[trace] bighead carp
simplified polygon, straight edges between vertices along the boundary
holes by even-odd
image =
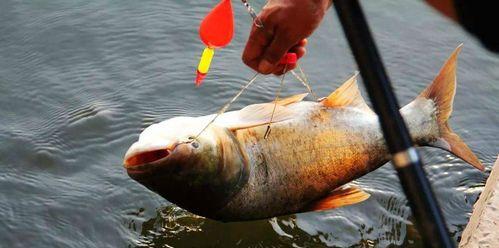
[[[367,199],[369,195],[357,187],[344,187],[345,184],[378,168],[391,159],[376,114],[368,107],[361,95],[354,75],[327,97],[317,102],[303,100],[306,94],[297,95],[277,101],[270,137],[265,139],[264,134],[275,104],[274,102],[250,105],[240,110],[224,113],[200,135],[194,139],[214,115],[198,117],[176,117],[146,128],[135,143],[128,150],[124,159],[124,166],[131,177],[153,191],[179,206],[196,214],[218,220],[227,221],[251,220],[315,210],[324,210],[357,203]],[[417,145],[438,147],[450,152],[482,171],[484,167],[464,142],[450,128],[448,124],[456,88],[456,66],[460,45],[445,63],[438,75],[426,89],[410,103],[400,110]]]

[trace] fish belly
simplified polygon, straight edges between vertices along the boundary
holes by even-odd
[[[377,117],[374,113],[350,107],[338,108],[326,108],[319,104],[313,104],[300,102],[306,106],[293,106],[300,110],[300,114],[290,120],[271,124],[271,134],[265,140],[264,136],[267,126],[261,126],[237,131],[236,135],[250,164],[250,175],[247,183],[237,195],[220,212],[220,218],[230,220],[258,219],[300,212],[310,204],[327,195],[330,191],[363,175],[377,168],[388,161],[388,152],[378,122]]]

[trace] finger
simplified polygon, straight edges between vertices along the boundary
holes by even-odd
[[[273,74],[277,76],[279,76],[283,74],[284,69],[284,65],[280,64],[282,65],[278,65],[273,69],[272,74]]]
[[[296,53],[298,59],[299,59],[305,55],[306,53],[306,48],[302,46],[296,46],[292,48],[291,47],[290,52]]]
[[[291,40],[288,38],[283,36],[278,33],[263,54],[262,59],[258,67],[258,71],[264,74],[268,74],[274,71],[279,62],[284,55],[296,42]]]
[[[308,39],[303,39],[296,45],[301,46],[306,46],[308,43]]]
[[[294,52],[297,54],[297,58],[299,59],[306,55],[307,51],[305,47],[301,47],[299,48]]]
[[[252,29],[245,47],[242,57],[243,62],[251,68],[258,71],[258,66],[260,62],[263,53],[270,43],[271,39],[268,31],[265,31],[264,28],[259,28],[253,25]]]
[[[300,41],[294,46],[290,49],[290,52],[293,52],[297,54],[297,57],[298,59],[302,57],[306,54],[306,45],[308,44],[308,40],[307,39],[303,39]]]

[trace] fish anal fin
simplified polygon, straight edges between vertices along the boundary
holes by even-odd
[[[371,196],[367,193],[358,187],[350,186],[347,187],[341,187],[334,190],[327,196],[313,203],[308,207],[307,211],[320,211],[337,208],[350,205],[356,204],[362,202],[366,200]]]
[[[336,107],[353,106],[371,111],[372,111],[368,106],[362,96],[358,87],[357,81],[358,73],[357,71],[354,75],[347,80],[338,88],[332,93],[321,101],[322,104],[327,107]]]
[[[302,93],[304,94],[299,94],[288,97],[281,99],[277,100],[277,104],[280,105],[285,106],[294,103],[302,101],[308,94],[309,93]],[[274,103],[273,101],[272,103]]]

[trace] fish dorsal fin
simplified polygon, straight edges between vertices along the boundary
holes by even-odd
[[[235,130],[249,128],[268,124],[271,118],[275,106],[274,116],[273,114],[272,123],[284,121],[292,118],[295,116],[294,112],[284,106],[279,104],[275,105],[272,101],[272,103],[268,103],[256,104],[250,105],[238,111],[234,111],[225,113],[216,121],[217,124],[225,127],[233,131]]]
[[[352,106],[357,107],[371,111],[362,96],[359,89],[357,83],[357,79],[358,73],[357,71],[354,75],[347,80],[338,88],[321,102],[324,106],[329,107],[337,107]]]
[[[356,204],[364,201],[368,199],[370,195],[359,188],[354,186],[346,186],[335,189],[329,195],[317,201],[312,203],[306,211],[319,211],[337,208],[350,205]]]
[[[302,93],[304,94],[299,94],[295,95],[285,98],[277,100],[277,104],[284,106],[294,103],[302,101],[308,94],[309,93]],[[272,103],[274,103],[273,101]]]

